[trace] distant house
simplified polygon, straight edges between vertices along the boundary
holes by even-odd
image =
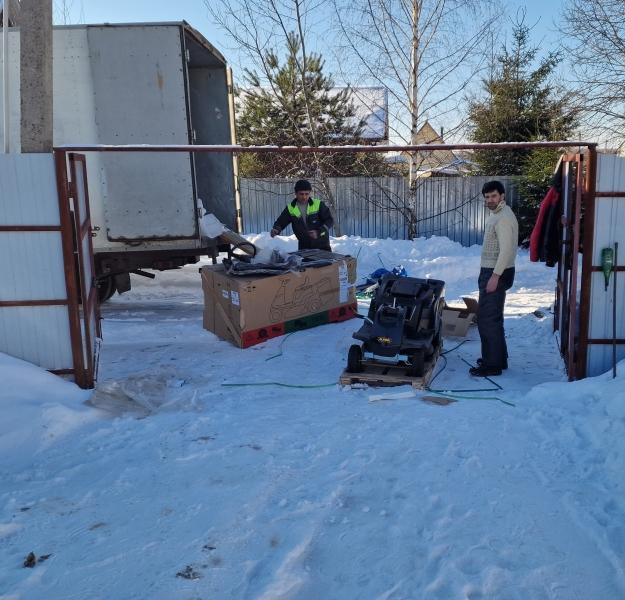
[[[473,166],[470,155],[464,152],[449,150],[435,150],[428,152],[416,152],[417,177],[461,176],[468,174]],[[417,133],[415,141],[416,145],[426,145],[431,144],[435,145],[444,144],[443,131],[439,134],[427,120]],[[404,152],[389,156],[386,162],[408,166],[410,160],[409,153]]]

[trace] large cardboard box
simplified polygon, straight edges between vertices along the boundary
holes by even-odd
[[[223,265],[207,266],[202,267],[201,274],[205,300],[203,326],[208,330],[242,348],[248,347],[274,337],[305,328],[352,318],[357,312],[357,304],[355,296],[356,260],[352,257],[336,255],[338,259],[330,265],[270,276],[255,275],[245,276],[233,276],[227,274]]]
[[[478,303],[474,298],[466,297],[462,297],[466,307],[454,307],[446,305],[442,313],[442,333],[444,337],[465,337],[470,326],[476,322],[477,315]]]

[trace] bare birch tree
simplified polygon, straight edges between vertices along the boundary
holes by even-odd
[[[333,0],[341,39],[339,64],[344,65],[344,79],[387,88],[389,96],[389,127],[393,137],[404,143],[418,144],[417,134],[427,120],[445,128],[448,136],[458,135],[464,125],[462,105],[472,84],[479,84],[482,70],[487,68],[501,13],[496,2],[488,0]],[[416,220],[416,192],[418,171],[427,156],[410,153],[409,168],[412,220]],[[414,222],[410,226],[414,234]]]
[[[495,2],[487,0],[357,0],[334,0],[340,36],[340,64],[345,66],[344,77],[347,81],[357,81],[385,87],[389,90],[393,135],[406,143],[414,141],[415,127],[420,127],[426,120],[450,123],[445,129],[451,135],[462,122],[457,111],[471,82],[479,83],[479,73],[488,66],[493,36],[497,33],[495,26],[501,15]]]
[[[562,15],[563,20],[562,31],[564,38],[563,42],[568,54],[571,68],[581,100],[580,107],[585,118],[585,128],[595,134],[599,133],[606,141],[618,145],[621,149],[625,149],[625,2],[621,0],[569,0],[565,5]]]

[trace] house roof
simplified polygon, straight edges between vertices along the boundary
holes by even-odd
[[[437,171],[448,168],[458,162],[458,159],[451,150],[437,150],[429,152],[417,152],[418,171]],[[443,135],[438,133],[427,120],[419,130],[416,135],[415,144],[419,145],[424,144],[444,144]]]
[[[460,175],[469,172],[473,166],[472,153],[459,150],[434,150],[430,152],[416,152],[417,162],[417,173],[421,175]],[[437,132],[427,120],[416,134],[414,145],[445,144],[442,135]],[[409,163],[409,153],[404,152],[390,154],[385,160],[390,163]]]

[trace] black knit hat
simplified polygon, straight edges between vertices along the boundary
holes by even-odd
[[[301,179],[296,182],[294,187],[295,191],[295,192],[304,191],[311,191],[312,187],[309,181],[304,179]]]

